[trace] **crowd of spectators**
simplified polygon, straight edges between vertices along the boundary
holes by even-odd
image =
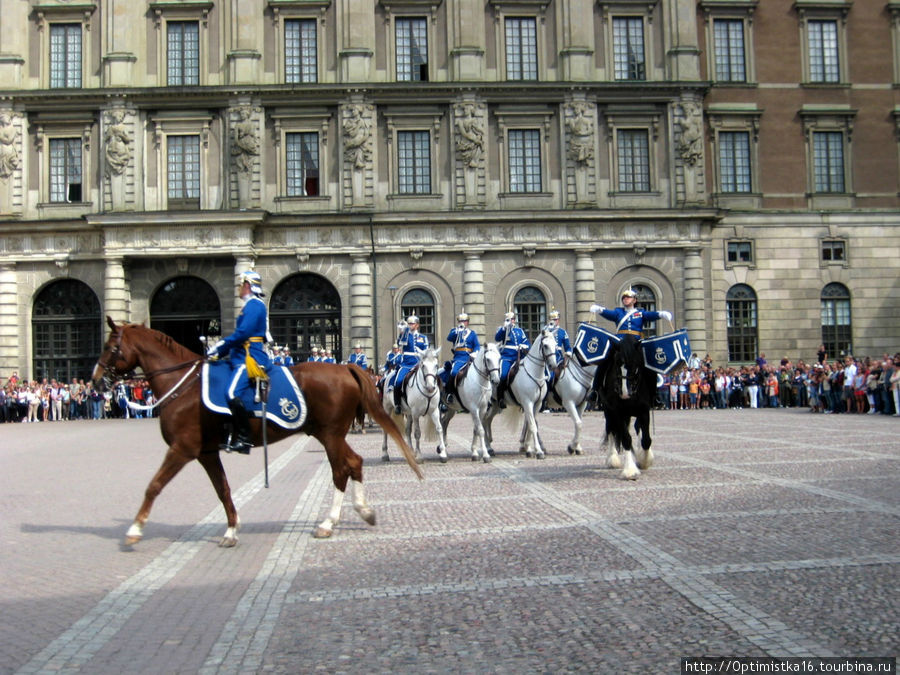
[[[139,418],[152,415],[156,412],[130,408],[128,402],[144,406],[152,405],[154,398],[146,380],[139,378],[117,383],[114,388],[100,391],[82,379],[74,379],[69,383],[44,378],[41,382],[20,380],[15,371],[0,390],[0,423],[23,423],[89,419],[126,418]]]
[[[900,415],[900,352],[879,358],[846,356],[835,360],[829,360],[823,346],[819,348],[816,362],[809,364],[800,359],[795,363],[785,356],[779,363],[769,363],[762,352],[755,363],[737,367],[714,366],[708,354],[702,361],[695,356],[689,365],[664,377],[658,388],[657,405],[663,409],[727,409],[795,407],[806,408],[812,413],[832,414],[841,413]]]

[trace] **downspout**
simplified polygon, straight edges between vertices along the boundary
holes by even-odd
[[[378,374],[378,361],[381,353],[379,344],[378,315],[377,286],[377,259],[375,246],[373,217],[369,214],[369,223],[372,265],[372,287],[373,295],[372,299],[373,317],[374,354],[372,359],[374,372]]]

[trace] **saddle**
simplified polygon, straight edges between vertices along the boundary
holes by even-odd
[[[283,366],[272,366],[268,372],[269,380],[269,387],[266,405],[266,419],[285,429],[292,430],[299,429],[305,422],[307,414],[307,405],[303,394],[289,369]],[[227,362],[207,362],[202,365],[201,378],[202,400],[205,407],[213,412],[230,416],[231,412],[227,399],[227,392],[233,380],[233,374]],[[248,413],[257,418],[262,417],[262,401],[256,402],[254,395],[254,388],[250,387],[241,399]],[[241,365],[238,376],[245,383],[248,379],[246,367]]]

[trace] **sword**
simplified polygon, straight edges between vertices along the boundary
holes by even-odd
[[[264,484],[265,488],[269,488],[268,462],[267,429],[267,420],[266,407],[268,391],[268,381],[260,381],[258,385],[260,389],[261,395],[262,427],[262,438],[264,454]]]

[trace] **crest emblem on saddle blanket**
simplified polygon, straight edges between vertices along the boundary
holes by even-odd
[[[573,347],[573,351],[583,366],[595,365],[606,358],[611,344],[620,342],[620,338],[599,327],[590,324],[582,323],[579,327]]]
[[[283,366],[272,366],[269,370],[269,391],[266,415],[267,420],[287,430],[298,430],[305,422],[307,415],[307,405],[303,394],[289,369]],[[230,415],[226,393],[232,382],[232,372],[226,363],[207,363],[202,366],[202,399],[205,406],[213,412]],[[262,416],[262,405],[253,399],[253,387],[242,400],[249,413],[258,418]],[[247,379],[245,366],[240,366],[238,376]]]
[[[686,329],[656,337],[646,338],[641,342],[646,367],[661,375],[665,375],[681,362],[687,363],[691,356],[692,352]]]

